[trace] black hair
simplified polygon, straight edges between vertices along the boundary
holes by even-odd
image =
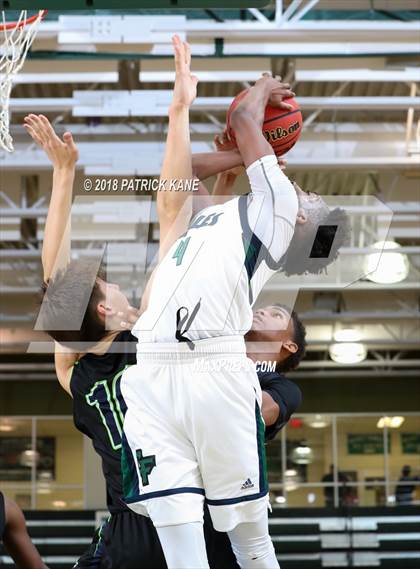
[[[289,313],[293,323],[293,335],[292,340],[297,344],[297,350],[295,353],[291,353],[286,359],[278,363],[276,367],[277,372],[285,373],[298,367],[301,361],[305,357],[307,343],[306,342],[306,330],[296,311],[291,311],[285,306],[278,304],[274,306],[279,306],[287,310]]]
[[[336,208],[328,212],[321,220],[317,222],[311,231],[312,224],[308,224],[309,228],[301,231],[296,230],[281,263],[281,268],[288,276],[293,275],[300,275],[305,273],[318,274],[337,258],[341,247],[349,242],[350,228],[349,218],[347,214],[342,208]]]

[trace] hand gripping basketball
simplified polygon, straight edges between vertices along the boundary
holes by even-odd
[[[302,128],[302,114],[299,106],[295,98],[288,95],[286,99],[284,95],[290,93],[288,84],[281,83],[266,73],[257,81],[272,82],[272,89],[268,105],[266,106],[263,125],[263,133],[267,140],[272,146],[274,151],[277,156],[282,156],[294,146],[300,136]],[[227,115],[226,127],[231,141],[236,144],[234,133],[230,125],[230,120],[231,114],[241,100],[247,94],[248,88],[238,94],[228,110]]]

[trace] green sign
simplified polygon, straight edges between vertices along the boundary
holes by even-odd
[[[413,454],[420,455],[420,434],[416,433],[401,433],[401,445],[403,454]]]
[[[367,455],[384,454],[384,446],[383,433],[376,433],[374,434],[347,434],[347,450],[348,454],[358,454]],[[390,451],[390,435],[388,432],[388,451]]]
[[[11,10],[37,10],[44,9],[60,11],[74,10],[111,9],[121,10],[134,9],[146,9],[150,8],[155,9],[184,9],[193,8],[197,9],[226,8],[235,8],[240,9],[253,7],[260,8],[265,7],[269,4],[269,0],[36,0],[3,0],[2,5],[2,9]]]

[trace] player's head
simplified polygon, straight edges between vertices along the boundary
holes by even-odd
[[[92,261],[86,258],[71,261],[65,269],[60,271],[42,287],[42,304],[40,314],[40,320],[41,328],[49,333],[51,337],[63,345],[67,344],[74,347],[75,342],[92,346],[102,339],[114,326],[118,328],[119,321],[118,312],[125,312],[129,305],[128,299],[120,290],[118,285],[106,282],[103,266],[97,271],[92,272]],[[79,323],[82,316],[81,326]]]
[[[293,237],[284,257],[282,267],[287,275],[310,273],[315,274],[319,273],[337,258],[340,248],[348,241],[350,228],[348,216],[344,210],[340,208],[330,209],[321,196],[315,193],[303,191],[298,185],[294,183],[299,202],[299,208]]]
[[[260,360],[274,359],[277,363],[276,370],[280,372],[286,372],[297,367],[305,354],[306,344],[305,338],[306,334],[305,328],[295,311],[291,311],[286,307],[282,305],[270,305],[255,311],[252,326],[248,333],[245,336],[247,343],[251,343],[256,345],[257,349],[259,343],[263,351]],[[265,346],[273,346],[267,350],[275,349],[274,353],[265,352]]]

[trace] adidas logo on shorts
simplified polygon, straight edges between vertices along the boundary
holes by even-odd
[[[247,489],[254,488],[254,484],[252,482],[250,478],[248,478],[244,483],[241,488],[241,490],[245,490]]]

